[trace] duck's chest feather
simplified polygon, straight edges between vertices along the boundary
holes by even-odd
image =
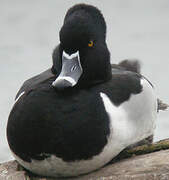
[[[44,159],[46,154],[52,154],[66,161],[73,161],[83,159],[89,159],[100,153],[107,142],[107,138],[110,133],[108,116],[104,108],[103,102],[98,92],[94,93],[87,91],[82,91],[74,93],[59,93],[49,86],[49,88],[37,89],[21,96],[15,105],[9,117],[8,134],[9,142],[12,150],[23,159],[27,161],[31,159]]]

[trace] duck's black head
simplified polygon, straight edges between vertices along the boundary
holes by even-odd
[[[53,66],[52,70],[57,76],[56,80],[53,82],[53,86],[60,89],[77,86],[80,87],[86,87],[90,86],[107,81],[111,78],[111,74],[110,55],[105,41],[106,35],[106,24],[103,16],[97,8],[90,5],[83,4],[79,4],[74,6],[68,10],[65,17],[63,25],[60,31],[60,45],[54,50],[53,57]]]

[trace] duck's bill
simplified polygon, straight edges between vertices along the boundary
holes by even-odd
[[[76,85],[83,71],[82,68],[80,61],[79,51],[76,52],[70,55],[69,55],[64,51],[63,50],[62,59],[62,67],[61,72],[60,74],[52,84],[55,87],[59,89],[63,89],[68,87],[72,87]]]

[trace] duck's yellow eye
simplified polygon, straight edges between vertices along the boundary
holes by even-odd
[[[92,47],[94,44],[92,40],[90,40],[88,44],[89,47]]]

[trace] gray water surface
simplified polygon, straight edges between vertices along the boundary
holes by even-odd
[[[128,58],[137,58],[141,60],[142,64],[142,73],[154,84],[158,97],[168,103],[169,103],[169,84],[168,80],[169,68],[169,0],[142,0],[138,1],[132,0],[115,0],[109,1],[93,0],[89,1],[73,0],[66,1],[60,0],[5,0],[0,0],[0,86],[0,158],[0,162],[8,160],[12,158],[8,146],[6,139],[6,129],[7,119],[13,103],[15,95],[22,84],[25,80],[51,67],[52,63],[51,54],[53,49],[59,42],[58,33],[63,21],[64,16],[68,8],[77,3],[84,2],[95,5],[101,10],[105,17],[107,24],[107,41],[109,49],[111,53],[111,59],[113,63],[118,63],[120,60]],[[157,126],[155,133],[155,141],[169,137],[169,111],[165,112],[162,112],[158,115]]]

